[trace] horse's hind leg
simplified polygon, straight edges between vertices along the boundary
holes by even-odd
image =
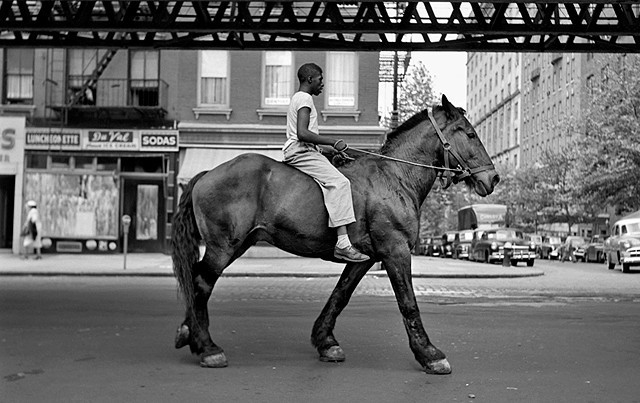
[[[333,330],[338,316],[347,305],[356,287],[375,262],[370,261],[361,263],[350,263],[346,265],[337,284],[319,316],[316,320],[313,327],[311,338],[311,342],[318,349],[320,361],[331,362],[340,362],[345,360],[345,356],[333,334]]]
[[[229,264],[218,262],[208,252],[202,260],[195,264],[193,270],[193,283],[195,292],[194,307],[192,311],[187,310],[185,319],[178,329],[175,342],[176,349],[189,344],[192,353],[200,355],[201,359],[200,365],[204,367],[227,367],[227,360],[223,350],[212,341],[209,331],[209,315],[207,305],[215,285],[223,269]]]

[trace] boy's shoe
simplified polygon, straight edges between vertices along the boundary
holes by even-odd
[[[370,257],[360,252],[351,245],[345,248],[340,248],[336,246],[334,250],[334,256],[338,259],[350,262],[363,262],[371,259]]]

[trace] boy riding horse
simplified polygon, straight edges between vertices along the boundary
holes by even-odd
[[[319,135],[317,112],[311,95],[319,95],[324,87],[322,69],[314,63],[307,63],[300,67],[297,74],[300,83],[298,91],[291,98],[287,115],[287,140],[283,148],[285,163],[294,167],[312,177],[321,187],[325,204],[329,217],[329,227],[337,229],[338,240],[334,250],[334,256],[341,260],[351,262],[362,262],[371,259],[352,246],[348,235],[346,226],[356,221],[354,213],[350,181],[339,171],[320,152],[317,145],[330,145],[341,154],[349,147],[343,140],[335,140]]]

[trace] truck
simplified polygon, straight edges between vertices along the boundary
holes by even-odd
[[[466,206],[458,210],[458,230],[479,229],[484,229],[504,227],[508,225],[507,218],[507,206],[500,204],[474,204],[472,205]]]

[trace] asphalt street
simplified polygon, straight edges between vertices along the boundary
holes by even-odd
[[[308,340],[311,328],[337,278],[259,277],[222,277],[209,304],[213,339],[224,348],[230,361],[227,369],[203,369],[186,349],[173,349],[174,332],[183,315],[174,280],[168,277],[53,277],[13,276],[0,278],[0,400],[12,402],[217,401],[258,402],[408,402],[419,401],[448,402],[640,402],[640,388],[635,381],[640,355],[638,336],[640,329],[640,271],[629,274],[606,270],[603,265],[538,262],[545,276],[496,279],[415,278],[414,282],[424,323],[433,342],[446,353],[454,371],[450,376],[425,375],[413,358],[387,277],[367,276],[337,323],[335,334],[348,356],[342,364],[320,363]]]

